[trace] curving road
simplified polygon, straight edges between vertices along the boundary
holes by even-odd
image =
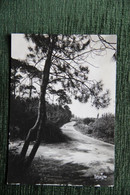
[[[86,135],[84,135],[75,129],[74,126],[75,122],[71,122],[66,124],[62,127],[62,132],[71,138],[73,141],[74,154],[73,152],[72,157],[73,162],[79,163],[84,165],[88,167],[87,171],[85,170],[83,170],[84,176],[91,176],[97,174],[107,173],[109,174],[114,172],[114,145],[101,141],[97,140]]]
[[[84,135],[75,129],[74,126],[75,122],[70,122],[64,125],[63,125],[61,129],[63,133],[71,138],[71,139],[72,140],[67,143],[49,144],[41,144],[36,154],[36,157],[40,157],[43,161],[44,162],[44,159],[53,160],[58,160],[61,165],[61,166],[70,163],[74,166],[74,164],[83,165],[83,169],[79,171],[79,175],[83,176],[84,177],[93,177],[99,179],[104,179],[106,175],[113,174],[114,170],[114,145],[103,142],[87,136],[88,135]],[[12,143],[12,147],[10,144],[10,148],[15,146],[17,147],[17,151],[20,152],[22,147],[22,144],[16,143]],[[30,145],[27,154],[28,155],[32,148],[32,145]],[[112,178],[113,180],[113,175]]]

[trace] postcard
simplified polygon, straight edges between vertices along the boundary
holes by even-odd
[[[116,59],[117,35],[85,35],[27,34],[19,34],[13,33],[11,37],[10,83],[10,114],[8,149],[8,161],[7,184],[23,184],[58,185],[97,186],[114,186],[114,168],[115,152],[114,139],[115,117],[116,70]]]

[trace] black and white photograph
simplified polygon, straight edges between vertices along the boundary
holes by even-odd
[[[72,186],[107,186],[114,187],[115,151],[114,139],[115,119],[116,91],[116,83],[117,35],[89,35],[85,34],[81,35],[43,34],[24,34],[12,33],[11,38],[10,80],[9,118],[8,149],[7,184],[67,185]]]

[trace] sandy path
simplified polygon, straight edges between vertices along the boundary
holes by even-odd
[[[101,141],[97,140],[86,135],[84,135],[75,129],[74,126],[75,122],[71,122],[67,124],[65,124],[62,128],[62,132],[70,137],[75,140],[74,142],[75,150],[77,150],[78,151],[73,153],[75,154],[72,154],[72,160],[73,158],[74,162],[79,163],[89,168],[87,170],[83,170],[85,176],[91,176],[96,174],[107,173],[113,173],[114,169],[114,145]]]
[[[70,122],[66,124],[61,128],[61,129],[63,133],[70,137],[73,140],[68,143],[48,144],[42,144],[39,148],[36,154],[36,157],[39,157],[44,160],[45,159],[57,160],[63,165],[67,163],[69,163],[82,165],[86,168],[84,170],[80,171],[80,174],[87,177],[97,175],[100,176],[105,173],[110,174],[114,172],[114,145],[106,143],[84,135],[75,129],[74,126],[75,122]],[[27,155],[28,155],[31,150],[32,146],[30,146]],[[21,144],[18,149],[21,150],[22,144]],[[16,144],[17,146],[17,143],[12,144]]]

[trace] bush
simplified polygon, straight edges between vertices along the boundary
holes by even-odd
[[[115,123],[115,119],[114,115],[110,114],[106,114],[101,117],[102,118],[96,119],[96,120],[92,125],[94,132],[95,133],[96,133],[98,137],[101,137],[105,139],[106,142],[108,138],[108,140],[113,140],[112,142],[114,142],[114,129]]]
[[[48,143],[55,143],[66,142],[70,140],[70,138],[63,134],[59,127],[55,125],[55,124],[50,121],[48,121],[46,125],[46,128],[43,134],[43,139],[42,137],[43,142]]]
[[[84,124],[88,124],[87,125],[92,122],[92,123],[96,120],[93,118],[86,118],[84,119],[83,120]]]
[[[29,129],[33,126],[36,120],[37,114],[38,99],[37,98],[29,99],[23,99],[19,97],[18,96],[15,100],[12,96],[10,99],[10,124],[9,128],[10,132],[10,137],[11,139],[18,138],[23,139],[25,138],[27,134]]]
[[[98,138],[105,141],[110,143],[114,143],[114,132],[115,118],[113,114],[105,114],[100,118],[95,119],[93,118],[86,118],[82,120],[78,120],[75,125],[77,128],[77,130],[80,130],[83,134],[87,134],[92,137],[92,136],[96,138]]]
[[[31,98],[33,99],[25,98],[27,99],[18,97],[14,99],[14,98],[12,95],[10,98],[10,126],[9,124],[10,138],[11,140],[18,139],[25,139],[26,136],[29,130],[35,123],[37,117],[38,109],[38,98]],[[57,141],[61,139],[62,140],[63,140],[63,136],[61,135],[62,133],[59,128],[60,127],[64,124],[70,121],[71,115],[71,111],[70,111],[68,106],[64,106],[64,107],[57,105],[51,105],[47,103],[46,105],[47,109],[47,126],[45,134],[45,139],[47,142],[47,139],[51,141],[52,139],[54,142],[54,138]],[[36,134],[34,134],[32,140],[32,141],[35,140]],[[57,138],[56,136],[57,133]],[[50,139],[49,137],[50,135]]]
[[[88,134],[92,134],[93,130],[92,129],[88,129]]]

